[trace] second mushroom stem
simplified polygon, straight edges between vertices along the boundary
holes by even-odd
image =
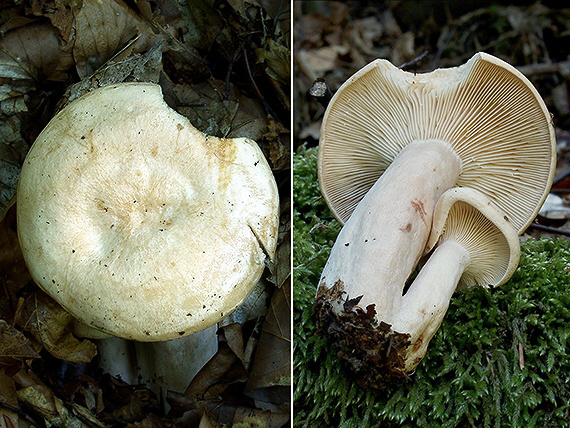
[[[452,296],[463,273],[471,261],[468,251],[461,245],[453,241],[446,241],[436,247],[426,263],[422,268],[402,300],[403,309],[393,321],[392,326],[393,331],[411,333],[410,342],[413,346],[408,350],[409,355],[406,361],[406,371],[414,367],[425,354],[429,341],[439,328],[448,309]]]

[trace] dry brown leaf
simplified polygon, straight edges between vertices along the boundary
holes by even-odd
[[[159,43],[144,54],[134,54],[122,60],[110,62],[98,70],[92,75],[68,87],[66,92],[58,104],[58,109],[61,109],[69,103],[90,91],[98,88],[128,81],[158,83],[160,74],[162,70],[162,54]]]
[[[291,252],[291,233],[288,221],[286,224],[281,226],[280,229],[284,229],[282,241],[277,248],[276,261],[270,268],[272,275],[271,281],[278,287],[282,287],[285,282],[290,276],[291,272],[290,270],[291,258],[290,260]]]
[[[69,41],[73,27],[74,13],[80,5],[80,3],[72,0],[31,0],[30,9],[31,13],[36,16],[44,16],[48,18],[54,27],[58,29],[61,36],[65,43]]]
[[[175,0],[188,31],[185,37],[189,44],[198,49],[208,51],[215,40],[220,38],[221,32],[225,31],[224,26],[225,24],[217,7],[214,7],[212,0],[205,1],[203,0]]]
[[[43,418],[50,420],[54,418],[59,414],[56,405],[56,399],[51,389],[44,385],[36,384],[19,389],[17,392],[18,401],[24,405],[32,409],[33,413],[39,415]]]
[[[18,404],[16,390],[14,382],[12,378],[6,374],[4,369],[0,369],[0,399],[4,404],[16,409],[18,408]],[[13,427],[19,427],[19,419],[17,413],[6,408],[0,406],[0,426]],[[3,341],[0,338],[0,343]]]
[[[70,56],[63,51],[61,42],[56,31],[50,24],[38,21],[32,21],[25,25],[9,31],[0,39],[0,76],[14,80],[30,80],[35,83],[45,80],[53,80],[60,81],[66,78],[66,72],[72,65]]]
[[[194,126],[206,134],[221,137],[226,137],[230,132],[232,128],[232,121],[238,111],[239,103],[233,96],[225,92],[225,84],[219,80],[211,79],[202,83],[193,85],[177,85],[173,87],[174,94],[178,100],[176,109],[183,115],[187,117]]]
[[[227,344],[221,343],[217,353],[212,358],[202,369],[191,382],[184,395],[189,398],[196,399],[203,399],[208,400],[217,398],[231,383],[247,381],[247,374],[241,362]]]
[[[17,320],[19,325],[26,331],[32,334],[34,338],[51,354],[55,357],[72,362],[83,363],[90,362],[97,353],[96,346],[91,342],[87,340],[78,341],[71,332],[71,327],[73,319],[71,315],[52,299],[41,291],[37,291],[27,298],[21,315]]]
[[[0,221],[2,221],[8,210],[15,202],[15,197],[19,175],[21,168],[18,164],[12,162],[2,157],[3,154],[9,151],[9,147],[0,143]],[[0,253],[2,250],[0,246]]]
[[[9,285],[9,291],[13,292],[27,284],[31,278],[23,257],[18,241],[16,225],[16,211],[14,206],[8,210],[4,219],[0,221],[0,273]],[[7,314],[0,313],[0,318]]]
[[[121,420],[132,422],[138,421],[144,419],[145,414],[147,414],[150,409],[156,409],[156,398],[148,390],[140,389],[133,394],[127,404],[113,412],[113,415]]]
[[[291,383],[291,362],[290,358],[291,340],[291,286],[289,278],[281,288],[276,288],[271,303],[270,309],[265,321],[255,356],[252,371],[247,384],[246,391],[249,391],[248,395],[255,395],[254,390],[275,387],[284,387],[288,390]]]
[[[268,160],[271,166],[274,171],[287,170],[290,168],[290,144],[291,136],[288,130],[281,124],[274,120],[270,120],[268,127],[264,135],[264,139],[269,148],[268,151]]]
[[[72,51],[78,73],[82,79],[95,71],[132,42],[129,52],[132,53],[144,51],[152,33],[147,24],[141,19],[121,0],[112,0],[103,2],[95,0],[84,0],[81,8],[75,15],[75,38]]]
[[[7,365],[12,365],[24,360],[41,358],[36,351],[29,340],[18,330],[8,325],[6,321],[0,319],[0,366]]]
[[[289,85],[291,76],[290,67],[290,62],[291,58],[290,54],[290,50],[286,47],[278,43],[272,39],[269,38],[265,46],[256,50],[256,54],[258,63],[266,63],[266,71],[269,77],[285,85]]]
[[[242,407],[237,407],[232,423],[232,427],[245,427],[268,428],[276,428],[285,427],[291,416],[287,413],[277,413]]]
[[[232,120],[231,129],[227,135],[229,138],[240,137],[245,137],[257,141],[263,138],[269,125],[270,120],[267,116],[262,103],[258,101],[260,100],[238,95],[239,108]]]
[[[192,408],[185,412],[183,416],[176,421],[178,426],[218,427],[240,427],[279,428],[289,426],[290,413],[275,413],[252,408],[235,404],[230,404],[218,400],[203,403],[199,403],[203,406],[198,409]]]
[[[242,332],[242,325],[238,323],[233,323],[223,327],[223,333],[228,345],[241,362],[245,365],[244,360],[244,340]]]
[[[142,420],[145,415],[158,412],[158,401],[156,395],[143,385],[130,385],[118,378],[106,374],[97,382],[103,391],[103,396],[107,404],[107,410],[114,414],[113,419],[117,417],[125,418],[131,421]]]

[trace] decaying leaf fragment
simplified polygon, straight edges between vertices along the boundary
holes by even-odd
[[[265,62],[267,66],[266,71],[271,78],[278,81],[283,84],[289,84],[290,76],[290,50],[286,47],[278,43],[272,39],[268,39],[265,46],[256,50],[257,58],[258,62],[262,63]]]
[[[18,320],[19,326],[29,333],[51,354],[57,358],[63,359],[71,362],[82,363],[90,362],[97,353],[96,346],[91,342],[87,340],[80,341],[74,337],[71,331],[72,316],[54,301],[41,291],[37,291],[27,298],[22,312]]]
[[[271,410],[276,413],[289,413],[289,407],[291,376],[290,354],[291,346],[291,326],[290,322],[291,302],[291,284],[289,278],[282,287],[275,289],[271,302],[268,314],[262,327],[262,331],[256,351],[254,361],[246,388],[246,394],[255,400],[257,406],[262,409]]]
[[[30,21],[23,25],[12,29],[5,33],[0,40],[0,78],[9,79],[10,85],[4,83],[0,88],[3,89],[0,100],[6,99],[14,94],[13,90],[22,85],[26,88],[35,86],[39,82],[45,80],[57,81],[66,79],[65,72],[70,68],[72,64],[70,55],[63,50],[63,44],[56,31],[51,25],[40,21]]]
[[[19,361],[40,358],[39,354],[36,351],[29,340],[18,330],[13,327],[9,326],[5,320],[0,319],[0,366],[11,365]]]

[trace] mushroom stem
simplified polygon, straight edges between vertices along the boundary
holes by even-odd
[[[390,324],[400,310],[402,296],[405,283],[422,255],[430,232],[434,207],[441,194],[454,185],[461,171],[461,161],[449,143],[439,140],[417,140],[404,147],[358,205],[339,234],[322,274],[317,298],[340,280],[349,299],[361,296],[360,307],[374,305],[380,320]]]
[[[467,249],[459,243],[450,240],[442,243],[436,248],[411,285],[409,289],[401,299],[402,309],[392,324],[392,329],[398,332],[409,333],[411,346],[408,350],[408,356],[405,360],[406,365],[404,371],[409,372],[414,369],[424,356],[429,342],[439,328],[447,311],[452,296],[462,275],[472,261]]]

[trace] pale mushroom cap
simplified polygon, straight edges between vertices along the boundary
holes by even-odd
[[[495,206],[493,202],[479,191],[468,188],[454,188],[445,192],[440,198],[435,206],[432,229],[426,247],[428,253],[434,246],[449,240],[455,241],[468,251],[470,262],[459,282],[458,287],[462,288],[474,285],[489,286],[498,286],[503,284],[512,276],[518,265],[520,257],[520,245],[518,235],[503,212]]]
[[[18,227],[20,242],[26,262],[35,281],[72,314],[89,326],[115,336],[142,341],[168,340],[206,328],[230,313],[246,298],[262,274],[267,258],[272,258],[276,249],[278,220],[278,193],[272,172],[257,144],[247,139],[222,139],[205,136],[164,103],[159,86],[145,83],[126,83],[98,89],[71,103],[55,116],[34,143],[23,165],[18,190]]]
[[[343,84],[330,102],[322,124],[319,154],[319,175],[321,190],[334,215],[343,223],[349,218],[355,207],[404,146],[415,140],[440,139],[452,145],[462,161],[462,171],[456,185],[477,189],[494,201],[507,215],[517,232],[521,233],[535,217],[551,186],[556,158],[556,147],[554,131],[549,114],[544,103],[533,85],[516,69],[502,60],[484,53],[478,53],[460,67],[440,69],[424,74],[404,72],[385,60],[377,60],[364,67]]]

